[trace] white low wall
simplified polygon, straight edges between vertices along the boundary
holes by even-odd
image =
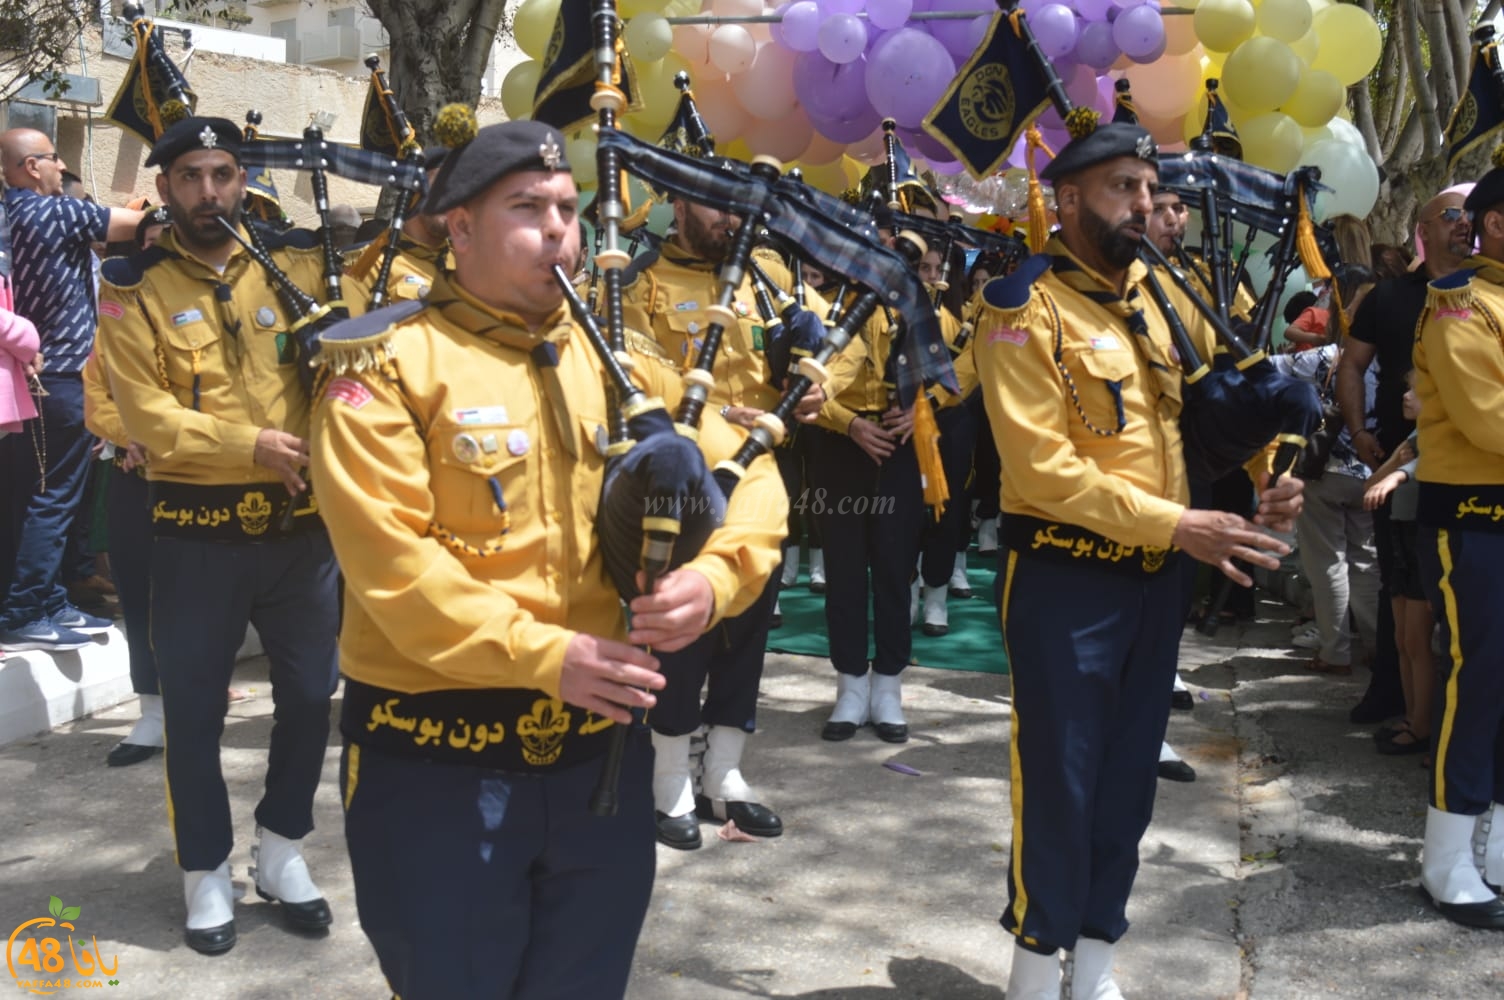
[[[5,653],[0,663],[0,746],[44,733],[57,726],[115,706],[135,697],[130,684],[127,644],[123,633],[116,626],[82,650],[55,654],[34,651]],[[260,639],[251,628],[236,658],[241,659],[262,655]]]

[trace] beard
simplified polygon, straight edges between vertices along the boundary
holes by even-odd
[[[714,227],[705,223],[697,215],[687,214],[679,234],[685,249],[701,260],[719,262],[726,257],[730,249],[731,238],[726,228]]]
[[[191,249],[212,250],[223,246],[232,239],[231,234],[219,220],[223,218],[233,222],[224,213],[218,212],[207,213],[202,210],[191,211],[186,207],[168,204],[173,221],[172,228],[177,242]]]
[[[1125,269],[1136,259],[1140,249],[1140,237],[1124,228],[1129,225],[1135,225],[1147,229],[1147,220],[1143,215],[1131,214],[1116,226],[1084,204],[1081,207],[1081,221],[1082,231],[1087,240],[1101,252],[1105,260],[1114,268]]]

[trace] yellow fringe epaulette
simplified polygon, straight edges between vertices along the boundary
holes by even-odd
[[[1460,310],[1472,308],[1476,300],[1476,293],[1473,285],[1474,269],[1465,268],[1430,283],[1427,289],[1427,309],[1432,312],[1440,310]]]
[[[989,280],[979,295],[981,307],[988,313],[987,323],[1004,325],[1016,329],[1021,329],[1037,323],[1042,324],[1051,319],[1047,296],[1038,283],[1049,266],[1049,255],[1034,254],[1024,260],[1011,274]],[[979,322],[977,329],[980,334],[985,327]]]
[[[426,300],[404,302],[335,324],[321,334],[317,364],[333,375],[361,374],[373,371],[382,371],[390,377],[396,357],[396,350],[392,340],[393,329],[397,324],[427,307]]]
[[[625,331],[625,341],[628,351],[651,359],[658,362],[671,371],[678,372],[680,367],[676,360],[671,356],[654,337],[627,327]]]

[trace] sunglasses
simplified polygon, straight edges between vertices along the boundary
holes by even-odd
[[[1431,221],[1443,221],[1449,224],[1454,224],[1463,218],[1465,214],[1464,209],[1459,207],[1450,207],[1443,210],[1433,217]]]
[[[27,157],[27,159],[48,160],[55,162],[59,161],[61,158],[59,154],[55,152],[50,152],[41,154],[33,154]]]

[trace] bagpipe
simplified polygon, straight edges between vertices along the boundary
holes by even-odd
[[[416,141],[416,136],[403,110],[396,100],[385,73],[381,70],[379,56],[371,54],[363,62],[372,74],[372,86],[380,101],[394,139],[403,156],[403,162],[422,171],[425,164],[423,153]],[[405,193],[397,199],[389,224],[379,266],[367,308],[373,311],[386,305],[388,285],[395,262],[401,251],[400,242],[405,221],[416,207],[426,188],[426,182],[422,187]]]

